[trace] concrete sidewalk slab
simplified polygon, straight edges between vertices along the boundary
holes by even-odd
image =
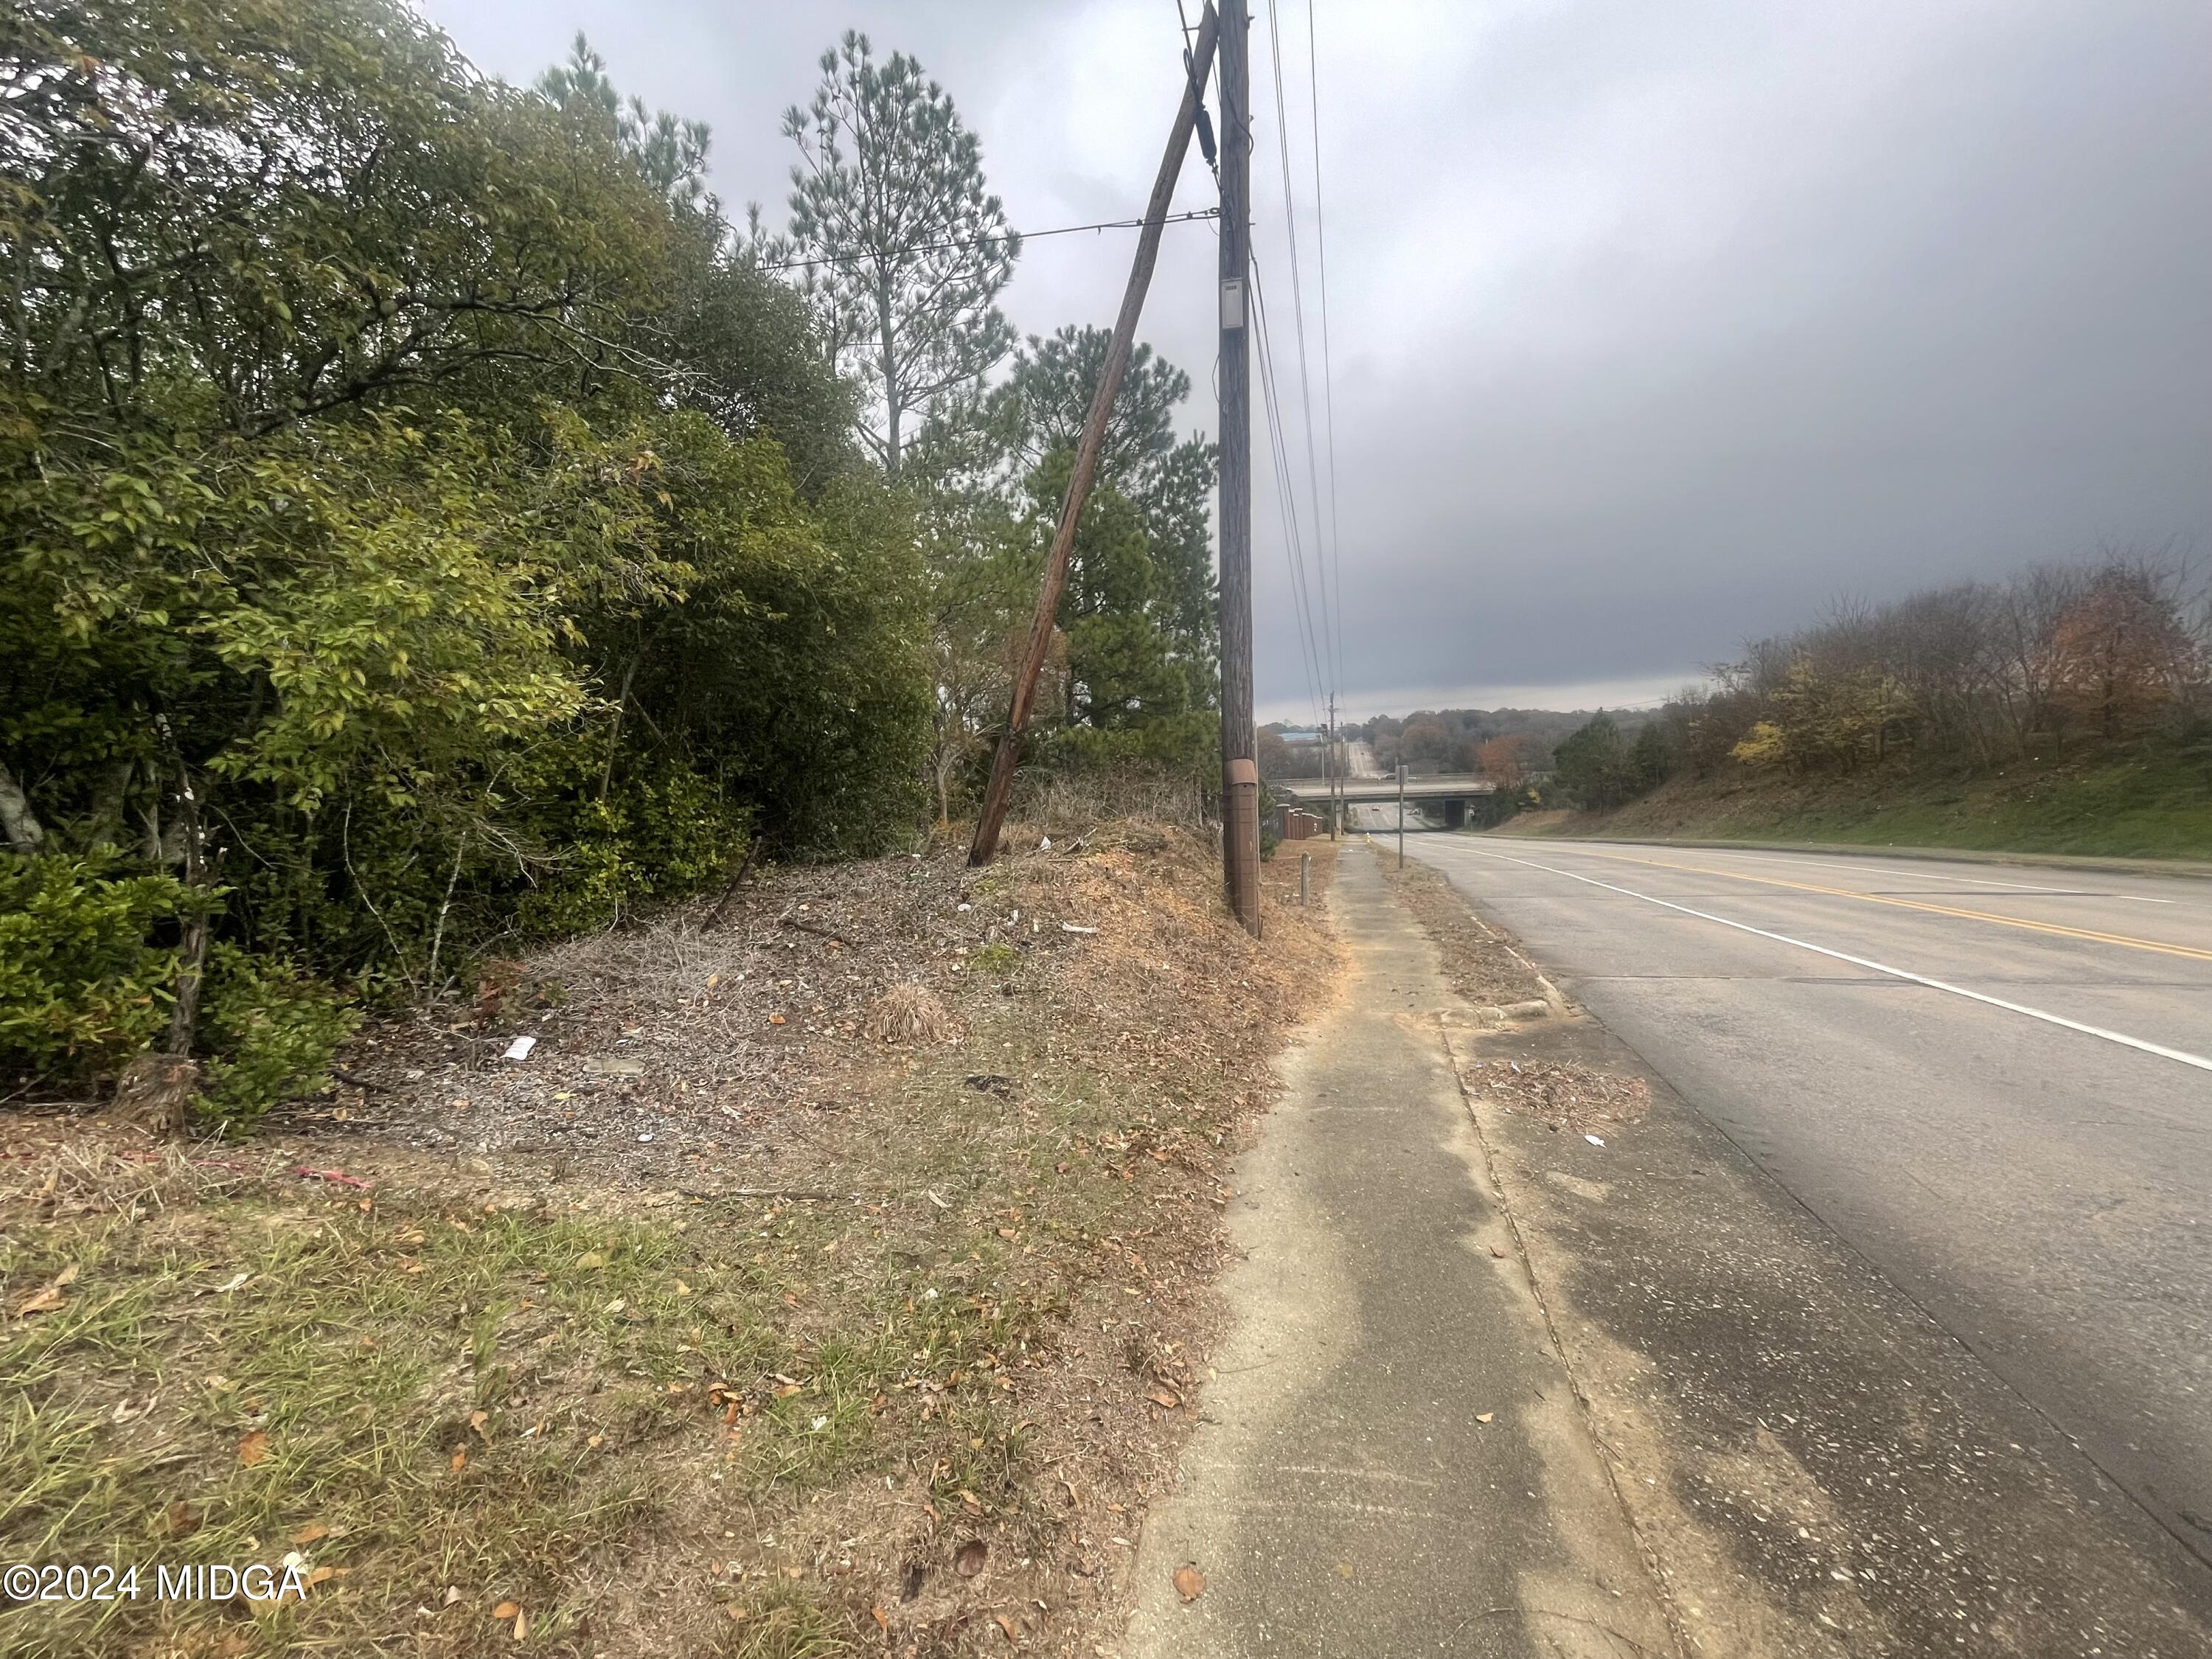
[[[1433,945],[1389,890],[1370,852],[1348,848],[1331,895],[1332,913],[1350,958],[1347,994],[1281,1065],[1286,1091],[1243,1166],[1230,1225],[1244,1258],[1224,1281],[1235,1325],[1218,1358],[1176,1495],[1154,1507],[1138,1546],[1138,1602],[1121,1650],[1128,1659],[1194,1659],[1268,1654],[1336,1659],[1441,1654],[1607,1659],[1681,1651],[1640,1545],[1592,1437],[1494,1194],[1440,1026],[1468,1016],[1440,973]],[[1172,1578],[1187,1564],[1205,1575],[1204,1592],[1186,1601]]]

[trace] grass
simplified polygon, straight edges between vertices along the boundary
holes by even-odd
[[[2141,858],[2212,859],[2212,763],[2171,746],[2147,743],[2060,761],[2029,760],[1984,775],[1918,775],[1893,771],[1823,779],[1738,778],[1723,781],[1681,779],[1609,816],[1575,815],[1550,833],[1805,842]]]
[[[580,1565],[663,1509],[653,1478],[662,1447],[716,1465],[706,1478],[756,1498],[819,1488],[855,1472],[913,1480],[952,1513],[1007,1510],[1023,1462],[1021,1429],[989,1407],[1004,1360],[1039,1336],[1050,1300],[939,1287],[941,1273],[879,1263],[859,1282],[825,1286],[816,1267],[864,1239],[869,1218],[854,1206],[793,1204],[652,1223],[533,1207],[484,1213],[374,1203],[303,1207],[258,1193],[147,1222],[116,1218],[20,1233],[0,1255],[10,1285],[40,1285],[76,1267],[62,1310],[16,1320],[0,1353],[8,1408],[0,1438],[0,1537],[9,1561],[273,1563],[296,1548],[322,1577],[307,1597],[240,1619],[234,1607],[35,1606],[6,1614],[9,1653],[83,1654],[162,1626],[244,1638],[253,1652],[405,1643],[440,1652],[513,1651],[511,1603],[542,1648],[578,1635],[585,1610],[564,1589]],[[763,1627],[794,1632],[785,1646],[744,1620],[738,1652],[828,1653],[823,1626],[781,1583]],[[990,1282],[1012,1269],[1006,1238],[962,1226],[958,1280]],[[1082,1243],[1080,1203],[1054,1208],[1053,1234]],[[925,1401],[921,1412],[890,1410],[893,1393]]]

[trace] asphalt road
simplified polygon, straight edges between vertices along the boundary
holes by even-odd
[[[1436,835],[1407,836],[1407,852],[1442,871],[1695,1107],[1804,1205],[2057,1425],[2199,1559],[2212,1565],[2212,881],[1978,864]]]

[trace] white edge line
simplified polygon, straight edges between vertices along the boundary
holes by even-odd
[[[1910,982],[1916,983],[2212,1073],[2211,1059],[1978,993],[1950,983],[1764,929],[1565,870],[1508,855],[1479,852],[1470,848],[1477,855],[1539,869],[1762,938],[1788,945]]]
[[[2126,896],[2078,888],[2028,884],[1949,875],[1935,875],[1922,872],[1868,865],[1863,860],[1848,856],[1816,854],[1771,854],[1736,848],[1702,848],[1683,843],[1570,843],[1589,847],[1616,844],[1652,850],[1714,853],[1799,867],[1810,861],[1832,869],[1842,869],[1947,884],[1961,883],[2018,890],[2029,895],[2108,897]],[[2172,900],[2142,901],[2165,903]]]

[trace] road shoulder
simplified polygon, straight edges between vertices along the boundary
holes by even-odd
[[[2201,1569],[2045,1419],[1761,1172],[1631,1050],[1578,1008],[1569,1016],[1449,1034],[1463,1092],[1512,1232],[1643,1542],[1657,1565],[1691,1650],[1715,1654],[2184,1655],[2212,1650],[2212,1604]],[[1502,999],[1519,947],[1431,871],[1400,877],[1396,890],[1444,948],[1446,971]]]

